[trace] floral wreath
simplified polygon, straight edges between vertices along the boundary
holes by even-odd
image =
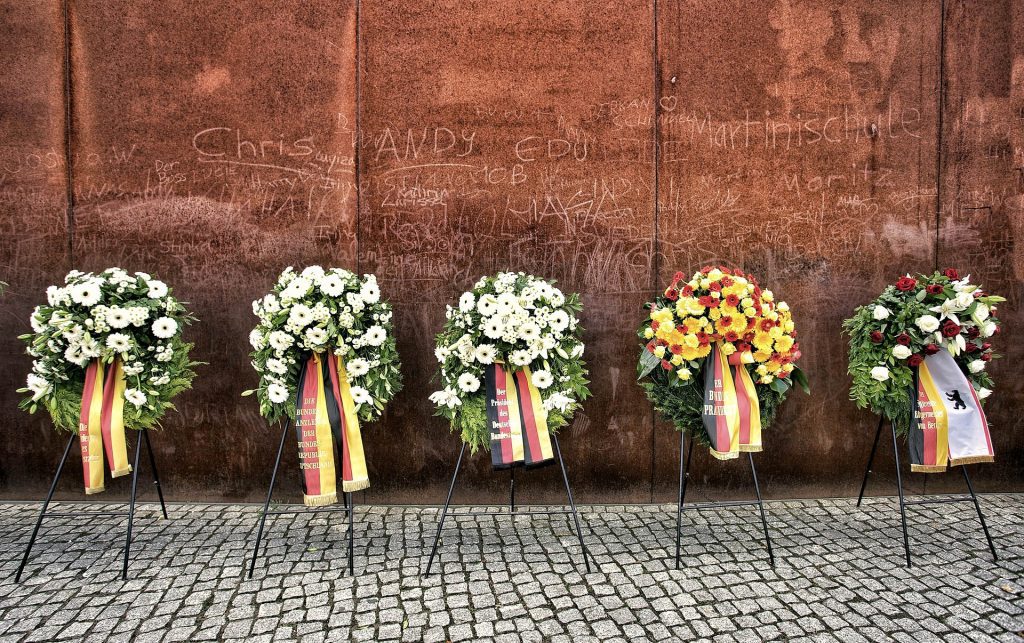
[[[986,370],[989,361],[996,357],[989,339],[1000,331],[995,305],[1006,300],[1002,297],[987,294],[978,286],[970,283],[969,276],[961,279],[957,270],[950,268],[942,272],[914,277],[907,274],[885,288],[881,295],[869,304],[858,307],[851,318],[844,321],[843,328],[850,338],[848,373],[852,376],[851,397],[860,408],[866,408],[893,421],[900,435],[906,432],[911,417],[907,391],[914,387],[913,368],[921,364],[926,356],[947,350],[964,373],[982,400],[990,395],[994,383]]]
[[[21,336],[34,360],[26,387],[18,390],[29,395],[20,403],[22,408],[33,414],[40,405],[47,409],[57,430],[78,432],[86,370],[92,361],[109,364],[120,358],[125,382],[123,418],[125,427],[140,430],[155,427],[168,409],[173,408],[172,400],[178,393],[189,388],[195,375],[189,355],[192,345],[182,339],[182,330],[195,319],[173,295],[165,283],[141,272],[131,274],[119,268],[111,268],[99,273],[72,271],[66,275],[64,285],[47,287],[47,304],[36,307],[30,317],[33,333]]]
[[[795,383],[808,390],[806,377],[795,364],[801,355],[789,306],[783,301],[776,302],[771,290],[762,290],[753,276],[738,269],[706,266],[686,281],[683,272],[676,272],[672,282],[662,295],[643,307],[651,312],[636,332],[644,343],[638,365],[638,381],[655,408],[680,431],[688,432],[702,444],[710,444],[702,417],[705,401],[704,383],[699,376],[715,344],[720,343],[722,353],[727,356],[737,352],[750,354],[752,358],[745,366],[755,383],[763,427],[772,424],[779,406]]]
[[[359,276],[347,270],[334,268],[325,269],[314,264],[297,273],[290,266],[281,273],[271,293],[253,302],[253,312],[260,320],[250,335],[252,364],[260,376],[259,387],[242,395],[257,394],[262,415],[272,422],[286,416],[295,419],[295,401],[300,369],[310,354],[331,351],[344,360],[352,397],[359,418],[365,421],[375,420],[382,414],[386,404],[402,388],[400,365],[392,323],[393,312],[389,303],[382,301],[375,275]]]
[[[578,294],[565,295],[550,281],[523,273],[502,272],[496,275],[482,277],[471,290],[462,294],[456,307],[446,306],[446,323],[436,338],[435,356],[440,364],[438,375],[443,388],[430,396],[438,415],[449,419],[451,426],[473,450],[490,447],[486,410],[486,392],[481,384],[485,367],[498,361],[516,368],[528,367],[532,373],[532,382],[540,392],[543,408],[547,413],[547,428],[553,433],[567,424],[589,393],[581,329],[577,317],[582,308]]]

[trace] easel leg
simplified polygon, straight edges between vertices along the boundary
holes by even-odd
[[[122,572],[122,580],[126,581],[128,568],[131,544],[133,528],[133,523],[135,507],[137,495],[137,485],[139,469],[139,465],[143,436],[138,436],[135,453],[132,475],[132,480],[128,516],[128,521],[123,565]]]
[[[576,531],[581,547],[581,553],[584,559],[586,569],[589,574],[591,570],[589,557],[590,555],[584,541],[577,510],[569,483],[563,457],[560,448],[556,435],[552,434],[551,438],[555,448],[572,513]]]
[[[16,573],[15,582],[20,582],[21,576],[29,558],[31,550],[36,539],[48,506],[52,499],[56,487],[69,454],[76,435],[72,434],[69,438],[64,452],[58,466],[46,498],[42,506],[37,520],[27,545],[20,565]]]
[[[681,520],[687,480],[687,473],[692,454],[693,439],[691,437],[690,450],[684,457],[685,436],[685,432],[680,431],[680,441],[679,486],[677,508],[676,535],[675,564],[677,570],[680,566],[681,544]]]
[[[291,425],[290,418],[285,424],[282,432],[279,446],[264,506],[262,511],[248,576],[252,578],[259,553],[262,538],[264,531],[267,514],[273,491],[276,481],[276,477],[280,464],[287,435]]]
[[[424,576],[429,576],[431,567],[436,554],[437,549],[442,530],[448,511],[453,493],[467,444],[463,443],[452,478],[444,506],[438,524],[433,545],[429,556],[427,565]]]
[[[349,533],[348,544],[348,564],[350,576],[354,576],[354,512],[355,510],[353,493],[345,493],[346,499],[346,504],[348,508],[348,529]]]
[[[894,424],[890,421],[892,433],[895,466],[897,481],[901,520],[906,558],[908,568],[912,566],[906,515],[905,500],[903,490],[897,438]]]
[[[965,466],[960,466],[961,470],[971,496],[981,525],[993,557],[993,561],[997,563],[998,559],[992,536],[991,538],[975,492]]]
[[[514,514],[516,512],[515,493],[515,466],[510,467],[510,512]]]
[[[168,515],[156,466],[155,458],[149,436],[148,430],[141,431],[145,441],[149,459],[154,479],[154,484],[156,487],[164,519],[168,519]]]
[[[857,507],[860,507],[866,487],[866,486],[878,445],[884,421],[884,416],[880,416],[878,425],[863,479],[859,494],[858,493]]]
[[[748,452],[748,457],[750,465],[762,523],[763,529],[771,566],[774,567],[775,565],[772,542],[769,534],[767,522],[758,480],[754,463],[752,453]]]

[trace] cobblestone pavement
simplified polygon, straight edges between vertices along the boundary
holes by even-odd
[[[582,506],[587,541],[601,570],[581,574],[579,548],[566,517],[521,517],[514,519],[460,515],[445,528],[440,558],[443,575],[421,576],[439,511],[436,507],[359,507],[356,516],[356,576],[347,575],[343,516],[279,516],[268,521],[269,545],[252,581],[242,579],[259,510],[251,505],[171,505],[171,521],[158,520],[157,505],[145,504],[139,514],[129,582],[120,582],[123,519],[51,519],[43,530],[21,585],[12,579],[38,507],[34,504],[0,504],[0,641],[370,640],[629,641],[707,638],[717,640],[913,641],[1020,640],[1024,624],[1024,495],[984,495],[981,500],[1001,557],[994,565],[970,504],[923,505],[909,508],[915,567],[904,568],[898,509],[893,498],[870,498],[859,511],[852,500],[777,501],[766,503],[778,566],[768,566],[755,508],[726,508],[684,516],[684,567],[674,570],[673,506]],[[121,506],[61,503],[65,509],[116,510]]]

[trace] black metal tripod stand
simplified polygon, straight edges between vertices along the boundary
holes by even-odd
[[[52,499],[65,464],[71,451],[71,447],[78,435],[74,434],[69,437],[67,444],[31,535],[14,580],[19,583],[44,518],[63,517],[98,516],[108,517],[119,516],[128,516],[128,521],[122,572],[122,579],[127,581],[127,575],[132,537],[137,491],[140,457],[142,443],[145,443],[163,516],[166,520],[168,516],[157,471],[155,459],[147,430],[141,430],[136,446],[132,471],[130,500],[127,511],[113,512],[46,512]]]
[[[937,504],[972,501],[976,511],[994,561],[998,560],[993,540],[989,532],[975,492],[965,466],[960,467],[970,495],[963,496],[955,496],[943,498],[920,498],[908,500],[904,497],[897,438],[894,424],[890,421],[891,430],[893,441],[893,449],[903,536],[907,567],[912,567],[906,512],[906,505]],[[856,505],[860,507],[877,448],[885,419],[883,415],[879,420],[870,456],[868,461]]]
[[[312,513],[335,513],[339,512],[347,514],[348,521],[347,530],[347,540],[348,566],[350,575],[354,575],[354,503],[353,494],[349,492],[343,493],[345,505],[305,509],[269,511],[269,507],[288,432],[291,427],[290,418],[284,425],[274,466],[266,498],[261,515],[248,575],[251,580],[254,573],[256,561],[259,556],[260,548],[268,515],[282,515]]]
[[[510,468],[510,499],[508,512],[490,512],[477,514],[499,517],[510,516],[514,519],[517,516],[556,515],[571,515],[575,526],[575,534],[579,540],[582,554],[587,572],[591,571],[590,561],[593,557],[586,546],[584,541],[579,518],[573,495],[569,483],[563,458],[556,435],[552,434],[551,437],[557,459],[559,464],[569,503],[570,509],[535,511],[531,510],[523,511],[517,509],[515,501],[515,467]],[[460,451],[444,506],[438,524],[424,576],[429,576],[432,565],[435,558],[445,520],[448,514],[452,497],[467,445],[464,443]],[[594,563],[598,564],[595,558]]]
[[[676,569],[680,568],[681,544],[681,524],[686,490],[694,443],[694,439],[691,437],[689,447],[684,456],[684,448],[686,440],[686,432],[680,432],[680,467],[679,488],[677,510],[675,562]],[[707,508],[734,506],[758,506],[770,563],[774,567],[775,561],[765,513],[752,453],[747,452],[757,498],[757,501],[723,501],[692,504],[689,508],[699,510]]]

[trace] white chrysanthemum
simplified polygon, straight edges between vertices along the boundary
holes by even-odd
[[[494,315],[497,310],[497,299],[493,294],[487,293],[480,296],[476,304],[477,310],[480,314],[486,317]]]
[[[122,333],[111,333],[106,340],[106,346],[116,352],[120,353],[127,352],[131,346],[131,341],[129,335]]]
[[[491,317],[484,323],[483,330],[484,335],[491,339],[500,339],[505,333],[506,329],[500,318],[496,317]]]
[[[311,346],[319,346],[325,343],[328,338],[328,333],[324,329],[317,327],[307,328],[305,335],[307,344]]]
[[[552,293],[548,299],[553,306],[558,307],[562,306],[565,302],[565,298],[562,292],[556,288],[552,288]]]
[[[140,327],[144,325],[149,316],[149,311],[146,307],[138,306],[136,307],[132,307],[128,309],[128,313],[130,321],[133,326]]]
[[[884,366],[877,366],[871,369],[870,374],[872,378],[878,381],[883,382],[889,379],[889,369]]]
[[[169,362],[173,357],[174,351],[168,346],[164,346],[156,355],[155,359],[159,362]]]
[[[347,312],[341,312],[338,317],[338,323],[339,327],[347,330],[352,328],[355,322],[355,317],[351,313]]]
[[[383,345],[387,339],[387,334],[384,328],[378,325],[374,325],[367,329],[364,334],[364,341],[371,346],[375,346],[375,347]]]
[[[352,386],[350,389],[351,396],[353,401],[357,407],[363,405],[369,405],[373,403],[373,399],[368,390],[359,386]]]
[[[375,278],[371,279],[368,279],[362,286],[360,290],[360,296],[363,301],[369,304],[373,304],[378,302],[380,298],[380,290]]]
[[[127,310],[116,306],[108,309],[105,318],[106,323],[112,328],[117,329],[122,329],[128,326],[131,321]]]
[[[51,391],[52,387],[48,380],[34,373],[30,373],[27,378],[27,387],[32,393],[32,400],[35,401],[40,399],[46,395]]]
[[[351,308],[353,312],[357,314],[363,310],[365,306],[365,304],[360,294],[355,292],[348,292],[345,296],[346,301]]]
[[[287,373],[287,365],[281,359],[273,358],[266,359],[266,369],[271,372],[277,374],[282,375]]]
[[[922,332],[927,333],[935,332],[939,327],[940,324],[938,318],[932,315],[923,315],[916,320],[915,323]]]
[[[313,313],[311,308],[303,304],[296,304],[290,311],[287,324],[298,329],[304,328],[313,321]]]
[[[509,356],[509,361],[516,366],[527,366],[532,361],[529,353],[524,350],[514,350]]]
[[[345,282],[338,274],[328,274],[320,281],[319,288],[326,296],[334,298],[340,297],[344,293],[345,287]]]
[[[270,383],[267,388],[267,396],[270,401],[275,404],[281,404],[286,402],[288,398],[288,391],[284,386],[278,383]]]
[[[472,292],[464,292],[460,298],[459,303],[459,310],[464,313],[470,312],[474,309],[476,301]]]
[[[978,373],[986,369],[986,362],[980,359],[976,359],[969,362],[968,367],[971,373]]]
[[[270,333],[268,340],[271,346],[278,351],[284,351],[291,347],[294,341],[293,336],[283,331],[277,330]]]
[[[169,290],[167,286],[164,282],[157,280],[153,280],[149,282],[147,296],[151,298],[158,299],[167,295]]]
[[[348,376],[353,377],[359,377],[365,375],[369,370],[369,363],[364,358],[354,358],[345,365],[345,369]]]
[[[258,329],[254,329],[250,332],[249,339],[250,345],[257,351],[262,350],[266,345],[266,336]]]
[[[46,289],[47,299],[48,303],[52,306],[64,305],[70,298],[69,292],[66,288],[62,288],[52,285]]]
[[[88,307],[96,305],[100,301],[102,294],[99,283],[95,280],[90,280],[75,285],[71,287],[71,298],[74,303]]]
[[[873,318],[879,321],[887,319],[890,315],[890,311],[885,307],[880,305],[876,305],[873,310]]]
[[[551,373],[546,370],[540,370],[532,373],[532,381],[535,386],[540,389],[547,389],[553,382],[553,378]]]
[[[160,317],[153,322],[152,327],[152,331],[155,336],[162,339],[167,339],[173,337],[177,332],[178,328],[178,324],[174,319],[167,317]]]
[[[135,388],[130,388],[125,390],[124,394],[125,400],[137,407],[141,407],[145,405],[147,401],[147,396],[141,391]]]
[[[497,355],[497,350],[493,345],[487,344],[481,344],[474,350],[474,356],[477,361],[483,364],[489,364],[493,363]]]
[[[472,393],[478,390],[480,386],[480,382],[479,378],[470,373],[464,373],[459,376],[457,383],[460,389],[461,390],[466,393]]]

